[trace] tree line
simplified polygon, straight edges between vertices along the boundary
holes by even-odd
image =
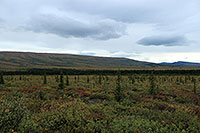
[[[4,71],[0,72],[1,73],[2,73],[5,75],[42,75],[45,73],[48,75],[58,75],[62,71],[64,75],[100,75],[98,74],[105,75],[116,75],[117,70],[97,70],[93,69],[89,70],[73,69],[26,69],[28,70],[14,71]],[[198,75],[196,76],[200,75],[200,70],[120,70],[122,76],[123,75],[127,75],[132,74],[130,75],[137,74],[150,74],[154,73],[154,75]]]

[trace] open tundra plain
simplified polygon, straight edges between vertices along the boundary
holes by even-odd
[[[93,75],[67,75],[62,73],[58,75],[49,75],[45,74],[37,75],[5,75],[1,74],[0,97],[0,132],[137,132],[135,133],[144,132],[200,132],[200,76],[184,75],[170,75],[140,74],[121,75],[120,71],[117,71],[115,75],[104,75],[99,74]]]

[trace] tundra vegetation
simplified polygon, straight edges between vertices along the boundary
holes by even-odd
[[[99,74],[91,75],[67,75],[62,72],[57,75],[50,75],[46,73],[39,75],[6,75],[0,74],[0,132],[133,132],[137,133],[144,132],[157,132],[161,133],[170,132],[194,132],[198,133],[200,130],[200,76],[184,74],[178,75],[157,75],[153,73],[149,74],[131,74],[121,75],[120,70],[114,75]]]

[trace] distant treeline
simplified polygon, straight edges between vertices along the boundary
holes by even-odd
[[[45,73],[48,75],[57,75],[61,73],[61,72],[66,75],[114,75],[120,70],[88,70],[70,69],[27,69],[29,70],[19,71],[10,71],[0,72],[3,73],[5,75],[42,75]],[[121,75],[126,75],[143,74],[147,74],[164,75],[200,75],[200,70],[121,70],[120,69]]]

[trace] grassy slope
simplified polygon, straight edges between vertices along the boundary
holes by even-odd
[[[10,69],[8,70],[14,69],[35,68],[120,68],[143,68],[143,69],[159,67],[161,65],[159,65],[152,63],[138,61],[125,58],[113,58],[103,57],[85,56],[81,55],[61,54],[40,53],[19,52],[0,52],[0,69],[3,70]]]

